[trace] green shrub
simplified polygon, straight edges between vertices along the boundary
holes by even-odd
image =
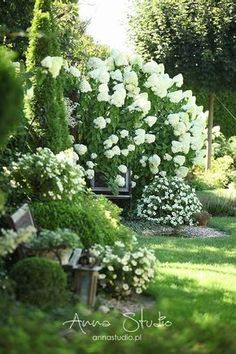
[[[65,198],[71,199],[84,189],[85,182],[83,178],[83,169],[72,159],[77,155],[70,149],[55,155],[47,148],[38,148],[34,154],[30,153],[22,155],[17,161],[10,164],[8,168],[4,168],[4,174],[11,189],[13,200],[18,199],[21,201],[25,198],[28,200],[61,200]]]
[[[234,164],[236,167],[236,136],[233,136],[228,139],[221,133],[220,132],[214,139],[213,148],[214,154],[214,158],[217,158],[227,156],[225,155],[232,157],[233,161],[234,159]]]
[[[196,195],[195,190],[185,183],[182,178],[174,177],[168,177],[156,176],[150,184],[146,186],[140,199],[137,206],[137,216],[141,219],[151,221],[157,224],[175,227],[182,225],[194,225],[194,215],[202,210],[202,206]]]
[[[107,246],[104,247],[97,244],[93,246],[92,251],[96,256],[100,258],[103,268],[99,275],[101,285],[109,294],[119,298],[129,296],[133,293],[141,294],[145,290],[146,290],[149,283],[155,276],[155,268],[156,258],[153,250],[150,250],[145,247],[139,247],[139,246],[135,239],[133,244],[128,247],[118,240],[113,247]]]
[[[65,149],[71,146],[64,102],[63,89],[62,82],[60,77],[55,78],[46,70],[42,70],[42,62],[45,58],[56,57],[60,56],[60,51],[57,33],[57,27],[52,14],[51,1],[47,0],[36,0],[35,4],[33,21],[29,36],[30,40],[29,47],[27,54],[27,70],[33,75],[31,79],[33,87],[33,97],[28,98],[27,111],[27,117],[31,124],[32,128],[29,135],[32,139],[31,143],[35,146],[41,146],[50,148],[55,153]]]
[[[212,160],[212,165],[211,170],[205,171],[204,167],[199,166],[194,169],[192,178],[190,182],[192,186],[193,186],[198,190],[215,189],[220,188],[224,188],[230,182],[231,170],[233,162],[233,158],[229,156],[225,156]]]
[[[16,263],[11,270],[10,277],[15,281],[16,285],[15,291],[16,291],[16,298],[23,302],[42,307],[61,303],[65,299],[66,281],[66,275],[60,265],[53,261],[38,257],[33,257],[29,258],[26,258]]]
[[[116,240],[120,239],[124,241],[127,241],[130,235],[130,230],[128,229],[120,223],[120,217],[119,217],[121,210],[116,206],[105,198],[101,197],[96,198],[95,196],[88,194],[73,202],[65,201],[35,202],[31,204],[31,209],[36,223],[39,228],[54,230],[58,228],[68,228],[77,233],[85,247],[89,247],[95,243],[112,245]]]
[[[216,190],[217,193],[213,193],[214,191],[209,190],[211,191],[202,191],[197,194],[203,206],[204,211],[205,210],[213,216],[236,216],[236,194],[234,197],[234,192],[230,193],[229,189],[221,192],[221,191]]]
[[[23,114],[23,88],[20,79],[17,75],[16,70],[11,62],[12,56],[4,47],[0,47],[0,149],[4,146],[7,141],[9,135],[20,122],[22,118]]]
[[[17,231],[3,229],[2,231],[2,235],[0,235],[0,258],[12,253],[16,250],[18,246],[26,242],[29,242],[35,235],[36,230],[34,229],[35,228],[30,226],[26,228],[22,228]]]

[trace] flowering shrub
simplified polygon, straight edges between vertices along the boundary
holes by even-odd
[[[4,169],[4,173],[9,179],[10,186],[18,192],[31,200],[33,199],[48,200],[48,199],[59,200],[66,198],[71,199],[82,190],[85,184],[83,177],[83,169],[78,165],[76,165],[77,155],[70,149],[55,155],[48,148],[38,148],[35,154],[28,153],[19,158],[17,162],[13,162],[9,167]]]
[[[233,157],[225,155],[227,156],[220,157],[212,160],[211,170],[205,170],[204,167],[200,166],[195,167],[193,171],[191,184],[198,190],[224,188],[227,186],[231,179],[232,175],[232,171],[234,171],[233,162],[234,162]]]
[[[116,241],[113,247],[109,246],[104,247],[98,244],[94,245],[92,249],[94,254],[101,258],[103,268],[99,276],[101,284],[105,287],[106,290],[116,296],[121,297],[129,295],[133,292],[140,294],[146,289],[148,284],[154,276],[154,270],[156,258],[152,250],[148,250],[147,248],[138,248],[135,242],[128,250],[126,245],[120,241]]]
[[[181,179],[178,177],[171,177],[169,178],[156,176],[152,183],[149,186],[145,187],[142,197],[138,204],[137,211],[138,216],[148,220],[154,221],[163,225],[176,226],[187,224],[191,226],[194,222],[194,215],[202,210],[202,206],[196,195],[194,190]]]
[[[12,230],[2,230],[2,236],[0,236],[0,257],[4,257],[5,256],[9,253],[13,253],[18,246],[23,243],[30,242],[28,241],[32,240],[35,235],[36,231],[32,226],[25,228],[26,229],[23,228],[16,232]]]
[[[205,156],[205,141],[206,113],[203,112],[203,107],[196,106],[196,100],[191,91],[182,91],[183,78],[181,74],[171,78],[164,72],[164,66],[153,61],[145,63],[140,56],[129,56],[114,50],[107,59],[91,58],[88,63],[88,70],[87,77],[78,80],[79,96],[77,115],[77,123],[78,136],[76,141],[75,148],[86,171],[86,175],[90,180],[94,175],[94,171],[102,172],[110,185],[115,183],[119,188],[125,185],[121,173],[129,168],[133,173],[132,187],[135,187],[137,180],[146,185],[159,171],[185,178],[190,167],[202,161]]]
[[[38,237],[33,238],[29,244],[28,245],[33,248],[36,249],[40,249],[47,248],[45,249],[64,248],[72,248],[82,247],[82,245],[80,239],[78,235],[72,231],[68,229],[58,229],[54,231],[50,230],[45,230],[41,231]]]

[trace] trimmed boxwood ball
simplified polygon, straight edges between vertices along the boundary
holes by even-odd
[[[62,303],[64,301],[66,292],[66,284],[67,282],[65,273],[59,264],[49,259],[38,257],[33,257],[29,258],[26,258],[16,263],[10,271],[10,276],[15,282],[15,290],[17,299],[23,302],[42,307],[58,304]]]
[[[121,210],[115,205],[104,197],[96,197],[87,193],[85,196],[73,201],[61,201],[35,202],[31,203],[31,210],[36,224],[38,228],[53,230],[60,228],[67,228],[77,233],[85,247],[90,247],[95,244],[98,243],[102,245],[113,245],[115,241],[120,240],[126,243],[131,238],[132,231],[127,228],[120,223],[120,214]]]

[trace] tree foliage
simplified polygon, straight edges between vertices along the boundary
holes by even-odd
[[[57,27],[52,14],[51,1],[47,0],[36,0],[32,25],[30,32],[30,42],[27,54],[27,70],[34,74],[31,79],[34,91],[33,97],[29,101],[27,112],[27,116],[33,128],[30,132],[33,142],[33,147],[41,146],[50,148],[55,153],[70,147],[70,140],[65,107],[64,103],[63,88],[62,82],[60,77],[55,78],[48,72],[42,73],[41,61],[48,56],[54,57],[61,55],[57,34]]]
[[[6,44],[11,48],[18,53],[20,59],[24,59],[26,50],[28,45],[28,38],[27,31],[30,26],[33,14],[33,11],[35,0],[15,0],[11,1],[5,0],[0,0],[0,44]]]
[[[21,81],[12,62],[12,54],[5,49],[4,47],[0,47],[0,148],[2,148],[6,143],[10,134],[14,131],[15,127],[20,123],[22,117],[23,111],[23,90]]]
[[[182,72],[187,82],[206,88],[211,92],[221,90],[226,86],[232,86],[236,81],[236,68],[235,64],[236,52],[236,4],[234,0],[139,0],[134,2],[136,10],[133,16],[130,20],[131,32],[131,36],[134,38],[137,50],[148,57],[164,63],[168,72],[171,74]]]

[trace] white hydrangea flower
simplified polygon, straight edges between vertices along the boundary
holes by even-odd
[[[79,78],[81,75],[81,73],[79,69],[74,66],[71,66],[69,69],[70,74],[77,78]]]
[[[149,158],[149,162],[150,170],[153,174],[157,174],[159,170],[159,166],[161,162],[161,161],[160,157],[156,154],[155,154]]]
[[[177,90],[179,91],[176,91],[168,93],[167,97],[169,98],[172,103],[179,103],[182,99],[183,101],[184,96],[183,98],[183,91],[181,90]]]
[[[112,149],[112,150],[115,156],[116,155],[120,155],[121,153],[120,149],[116,144]]]
[[[88,168],[93,169],[95,165],[94,162],[90,161],[87,161],[86,164],[88,167]]]
[[[135,151],[135,145],[131,144],[129,144],[127,148],[129,152]]]
[[[61,57],[56,56],[54,57],[48,56],[42,60],[41,63],[42,66],[47,68],[50,73],[51,73],[53,78],[56,78],[59,74],[63,65],[63,58]]]
[[[117,143],[119,140],[118,136],[114,134],[113,134],[109,137],[110,141],[114,144],[118,144]]]
[[[95,153],[92,153],[91,156],[92,159],[95,159],[99,156]]]
[[[121,138],[125,138],[129,136],[129,131],[124,129],[120,131]]]
[[[164,160],[171,161],[172,160],[172,156],[167,153],[165,153],[164,158]]]
[[[121,152],[122,155],[126,157],[128,156],[129,152],[129,150],[127,149],[122,149]]]
[[[153,134],[145,134],[145,143],[146,141],[149,145],[150,144],[154,142],[155,142],[156,138],[157,137]]]
[[[84,79],[80,82],[79,89],[82,93],[84,93],[91,92],[92,90],[90,83],[86,80]]]
[[[119,165],[118,168],[118,169],[120,172],[125,174],[126,172],[127,174],[127,166],[123,165]]]
[[[75,144],[74,147],[75,151],[80,155],[82,156],[83,155],[86,153],[87,153],[88,150],[86,146],[82,144]]]
[[[123,80],[123,76],[121,70],[118,69],[110,73],[112,79],[116,81],[122,82]]]
[[[160,67],[161,66],[156,63],[156,62],[152,60],[153,61],[148,62],[143,65],[143,72],[148,74],[164,72],[164,66]]]
[[[176,171],[176,174],[179,178],[183,178],[187,176],[189,169],[187,168],[188,167],[183,166],[179,167]]]
[[[182,166],[185,162],[186,159],[185,156],[181,155],[176,155],[173,159],[174,162],[180,166]]]
[[[101,130],[105,128],[107,123],[106,122],[105,118],[103,117],[96,117],[98,118],[94,119],[94,122],[95,128],[101,129]]]
[[[123,176],[119,175],[117,175],[115,179],[115,184],[116,182],[118,186],[121,187],[125,186],[125,178]]]
[[[147,126],[151,127],[156,123],[157,119],[157,117],[153,116],[149,116],[144,119],[144,121],[149,125]]]
[[[94,170],[93,169],[89,169],[85,171],[85,173],[88,179],[93,179],[94,177]]]
[[[100,81],[98,82],[106,84],[108,83],[110,79],[110,75],[108,71],[107,72],[105,68],[97,68],[99,69],[95,69],[89,72],[89,76],[95,80]]]
[[[116,66],[118,67],[123,66],[127,66],[129,64],[128,59],[128,55],[125,53],[118,50],[114,49],[111,54],[111,56],[114,60]]]
[[[104,155],[109,159],[113,158],[115,154],[114,153],[112,150],[109,150],[105,151]]]
[[[173,81],[176,85],[178,87],[182,87],[183,83],[183,76],[181,73],[173,77]]]

